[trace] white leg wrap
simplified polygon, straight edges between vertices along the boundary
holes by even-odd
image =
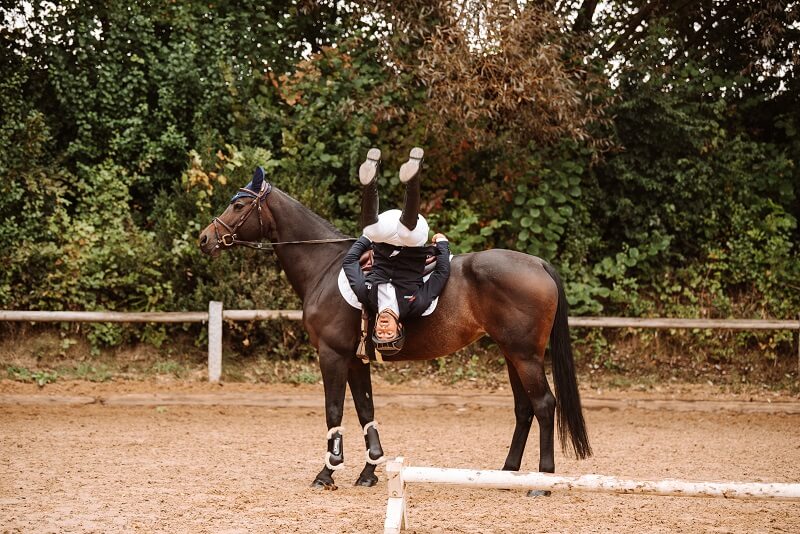
[[[367,431],[371,428],[375,428],[376,430],[378,429],[378,425],[376,421],[372,421],[363,426],[363,435],[367,436]]]
[[[325,464],[327,468],[334,471],[339,470],[344,468],[344,462],[338,465],[332,465],[330,461],[331,456],[331,452],[326,452],[325,459]],[[327,439],[332,439],[335,433],[339,432],[342,436],[344,433],[344,427],[340,426],[330,428],[327,433]]]
[[[369,450],[365,450],[366,458],[366,463],[373,465],[379,465],[386,462],[386,457],[382,456],[374,461],[369,455]],[[373,428],[378,429],[378,425],[376,421],[372,421],[363,426],[363,433],[366,437],[368,429]]]
[[[336,471],[344,468],[345,467],[344,462],[338,465],[332,465],[330,462],[331,453],[330,452],[326,452],[325,459],[325,464],[327,468],[333,471]]]
[[[385,455],[380,457],[376,460],[371,459],[369,455],[369,450],[365,450],[366,459],[366,463],[373,465],[379,465],[385,463],[387,459],[386,459]]]

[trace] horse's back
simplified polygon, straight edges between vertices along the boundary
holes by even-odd
[[[461,269],[464,275],[471,276],[483,282],[492,281],[505,282],[505,277],[514,275],[535,276],[542,274],[547,276],[543,266],[546,262],[538,257],[516,251],[504,249],[490,249],[488,250],[454,256],[452,266]]]
[[[491,250],[455,256],[452,263],[451,275],[442,297],[448,299],[462,300],[466,295],[473,296],[483,303],[509,300],[516,302],[523,298],[542,300],[549,300],[558,295],[555,282],[543,266],[547,263],[538,257],[506,249],[491,249]]]
[[[545,329],[549,332],[558,299],[558,290],[555,282],[544,268],[545,261],[537,257],[506,249],[492,249],[486,251],[457,255],[452,260],[450,277],[433,314],[407,322],[407,338],[402,359],[428,359],[451,353],[487,334],[496,338],[498,330],[519,331],[521,335]]]

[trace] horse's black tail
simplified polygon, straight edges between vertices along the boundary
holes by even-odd
[[[567,449],[567,434],[568,434],[577,459],[584,459],[592,455],[585,424],[577,384],[568,323],[568,306],[562,282],[556,270],[550,265],[544,262],[543,267],[556,283],[558,291],[558,302],[556,315],[550,336],[550,347],[558,411],[557,417],[559,438],[565,453]]]

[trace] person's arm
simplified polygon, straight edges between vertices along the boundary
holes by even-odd
[[[441,234],[434,235],[434,241],[437,252],[436,265],[434,271],[428,279],[417,291],[414,298],[409,307],[408,316],[419,316],[427,309],[432,301],[443,291],[450,274],[450,255],[449,244],[446,237]]]
[[[366,284],[367,282],[360,265],[360,258],[371,246],[371,241],[365,236],[361,236],[351,247],[343,260],[343,269],[348,280],[350,286],[359,300],[363,304],[367,304],[369,299],[369,291]]]

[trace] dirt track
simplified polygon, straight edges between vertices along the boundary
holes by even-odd
[[[350,486],[363,465],[363,443],[352,406],[348,404],[344,423],[348,467],[337,475],[338,492],[313,491],[307,486],[321,466],[325,432],[321,390],[312,387],[302,391],[303,402],[280,406],[293,390],[267,387],[243,391],[162,387],[150,392],[149,400],[125,404],[108,402],[113,393],[146,396],[148,391],[119,391],[119,387],[84,385],[74,391],[57,390],[61,397],[104,399],[93,403],[18,404],[21,395],[33,403],[47,399],[32,389],[0,388],[0,515],[4,532],[107,532],[112,531],[207,532],[381,532],[387,493],[382,468],[378,487],[369,489]],[[800,416],[788,402],[783,413],[745,413],[700,401],[692,407],[653,403],[638,395],[606,408],[587,399],[586,415],[595,456],[582,463],[557,454],[557,472],[565,474],[601,473],[634,478],[668,478],[800,482]],[[800,532],[800,503],[561,493],[542,499],[527,499],[523,493],[411,486],[410,517],[413,532]],[[513,413],[504,396],[484,392],[459,402],[459,391],[452,389],[415,404],[387,391],[378,411],[383,444],[388,455],[405,455],[413,465],[495,468],[502,466],[513,428]],[[523,470],[535,470],[538,456],[538,441],[532,432]],[[220,399],[219,405],[188,405],[187,394]],[[253,407],[235,401],[237,394],[253,397],[253,390],[263,402]],[[182,403],[172,404],[176,396],[184,395]]]

